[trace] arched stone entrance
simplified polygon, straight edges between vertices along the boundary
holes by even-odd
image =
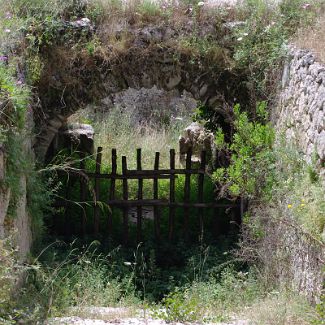
[[[36,125],[39,129],[34,148],[39,159],[43,160],[48,149],[59,128],[65,124],[68,117],[79,109],[90,103],[98,101],[108,96],[129,88],[150,88],[154,86],[160,89],[169,90],[176,89],[180,92],[187,91],[199,102],[213,111],[216,119],[224,123],[230,123],[232,114],[231,106],[235,102],[247,102],[248,94],[247,90],[241,81],[242,77],[240,71],[231,71],[231,64],[228,60],[227,49],[221,47],[213,53],[208,52],[193,59],[193,53],[176,45],[170,40],[177,37],[177,30],[167,27],[146,26],[141,29],[129,30],[132,40],[123,51],[118,52],[108,43],[102,51],[91,55],[84,49],[78,51],[72,50],[70,44],[58,44],[54,47],[45,49],[43,54],[45,65],[39,82],[37,86],[37,93],[39,97],[39,106],[35,115]],[[118,30],[116,36],[118,40]]]

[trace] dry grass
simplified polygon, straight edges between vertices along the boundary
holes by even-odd
[[[293,42],[298,48],[308,49],[312,50],[319,60],[325,63],[325,13],[322,13],[317,20],[315,25],[311,27],[306,29],[306,28],[299,30]]]
[[[271,292],[266,298],[259,300],[254,304],[248,308],[241,314],[241,318],[250,320],[249,325],[308,325],[315,316],[315,312],[305,299],[297,294],[295,296],[293,293]]]

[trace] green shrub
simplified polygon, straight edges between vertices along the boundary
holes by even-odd
[[[230,143],[225,143],[225,135],[221,129],[217,130],[215,138],[217,149],[229,152],[231,156],[229,167],[218,168],[213,174],[213,179],[225,189],[223,191],[233,196],[237,196],[242,195],[248,197],[257,197],[268,183],[269,172],[274,164],[274,159],[272,151],[272,147],[274,140],[274,132],[271,124],[267,122],[266,104],[263,102],[257,106],[257,115],[258,119],[254,121],[250,121],[247,113],[240,111],[240,105],[234,106],[234,133]]]
[[[0,101],[4,106],[4,110],[0,117],[0,122],[3,126],[10,127],[16,127],[21,130],[25,125],[25,116],[28,106],[30,98],[30,92],[29,88],[20,83],[14,76],[16,72],[14,68],[15,61],[11,63],[13,64],[6,67],[4,63],[0,62]]]

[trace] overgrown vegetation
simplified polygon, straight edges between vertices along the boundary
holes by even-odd
[[[267,1],[246,1],[244,7],[248,14],[244,24],[236,30],[237,42],[235,49],[234,58],[239,66],[246,70],[248,75],[248,86],[251,92],[252,105],[256,105],[256,101],[265,100],[272,101],[276,90],[281,64],[286,55],[286,50],[290,37],[296,32],[298,27],[305,28],[314,22],[317,15],[322,5],[322,1],[312,1],[308,3],[302,0],[286,0],[282,1],[277,5]]]
[[[323,41],[325,32],[324,27],[324,21],[325,17],[323,12],[321,15],[316,18],[316,23],[308,28],[300,29],[293,39],[294,44],[300,48],[312,50],[316,54],[317,58],[323,62],[325,62],[324,51],[324,45]]]
[[[13,194],[8,216],[14,217],[15,206],[19,198],[20,177],[27,174],[30,213],[34,220],[35,234],[40,234],[42,227],[42,211],[50,201],[51,191],[47,191],[34,168],[32,159],[27,159],[22,146],[27,114],[31,113],[30,109],[32,89],[38,89],[45,105],[61,107],[63,103],[72,106],[82,105],[98,92],[99,67],[108,67],[122,59],[132,48],[134,36],[129,29],[148,25],[172,26],[181,37],[163,44],[159,41],[150,43],[148,48],[154,53],[164,50],[175,52],[173,64],[186,62],[190,68],[213,71],[216,80],[223,70],[240,76],[248,95],[241,93],[234,103],[244,100],[230,109],[230,129],[216,127],[216,111],[207,105],[197,115],[212,129],[217,129],[216,145],[230,157],[228,165],[215,171],[214,176],[223,196],[234,198],[244,196],[265,205],[264,214],[278,222],[287,222],[323,248],[324,242],[324,192],[313,166],[308,166],[287,146],[274,146],[274,133],[268,121],[267,104],[272,103],[278,78],[278,71],[285,56],[287,42],[297,28],[312,23],[320,10],[323,1],[283,0],[277,7],[264,0],[248,0],[237,6],[212,10],[187,2],[175,7],[168,4],[163,9],[159,4],[148,1],[132,1],[126,4],[119,1],[10,0],[0,2],[0,144],[5,146],[7,154],[7,175],[1,187],[11,187]],[[13,324],[20,320],[36,323],[40,319],[65,313],[71,306],[100,305],[104,306],[131,305],[137,307],[161,300],[152,313],[169,321],[222,321],[231,318],[234,313],[257,324],[304,324],[314,317],[312,309],[300,298],[276,287],[265,275],[257,275],[259,268],[248,268],[247,261],[260,266],[262,261],[255,248],[263,239],[265,230],[262,217],[252,218],[248,213],[245,224],[246,229],[238,258],[228,260],[228,249],[210,253],[203,247],[187,249],[181,242],[171,257],[163,251],[150,246],[131,252],[100,254],[91,247],[85,250],[68,247],[64,253],[46,249],[38,258],[27,267],[27,281],[20,299],[12,299],[12,284],[15,279],[11,271],[18,267],[14,250],[9,243],[0,242],[0,321],[6,324]],[[130,129],[130,115],[121,120],[118,112],[111,112],[108,121],[94,126],[102,129],[97,140],[100,146],[108,140],[122,153],[132,157],[136,146],[145,148],[146,165],[153,164],[148,153],[155,150],[166,152],[162,160],[166,161],[168,146],[176,146],[178,134],[185,124],[178,121],[159,131],[148,124],[138,129]],[[206,22],[212,22],[213,32],[205,37],[201,33]],[[61,64],[62,77],[51,74],[52,65]],[[192,37],[181,35],[190,21],[194,30]],[[323,305],[319,303],[317,325],[324,319]],[[42,120],[42,113],[38,105],[33,105],[36,120]],[[145,47],[139,53],[149,60],[151,52]],[[112,31],[118,25],[126,26],[119,34]],[[80,89],[96,89],[79,97]],[[181,264],[178,269],[169,267],[180,260]],[[135,130],[131,141],[126,135]],[[229,28],[226,23],[240,22]],[[287,215],[279,214],[279,205]],[[160,190],[167,191],[167,182]],[[84,23],[86,28],[77,28]]]
[[[179,119],[174,119],[169,111],[162,112],[148,109],[144,114],[149,114],[150,118],[136,116],[137,111],[129,107],[123,109],[119,107],[114,107],[109,110],[94,114],[91,109],[78,112],[70,118],[68,122],[87,122],[93,125],[95,130],[95,147],[103,145],[101,171],[111,173],[111,148],[117,149],[117,172],[122,173],[121,158],[124,154],[127,158],[128,170],[136,169],[136,148],[142,148],[142,169],[153,169],[154,165],[155,152],[160,152],[159,168],[170,168],[170,148],[178,149],[178,142],[179,136],[190,121],[191,112],[185,110]],[[76,205],[72,208],[58,210],[57,218],[58,233],[62,234],[61,229],[65,229],[66,218],[68,214],[73,233],[80,233],[80,213],[84,207],[88,217],[87,226],[87,232],[92,233],[93,212],[92,197],[90,192],[86,202],[80,202],[80,187],[75,183],[68,196],[65,191],[69,177],[60,178],[64,186],[58,194],[64,200],[75,201]],[[107,215],[110,209],[105,202],[110,189],[110,181],[104,179],[100,184],[100,202],[101,206],[100,219],[100,227],[104,236],[107,225]],[[122,235],[122,209],[113,208],[113,239],[119,243]],[[176,202],[182,202],[184,195],[184,177],[180,174],[175,181],[176,197]],[[158,182],[159,199],[169,199],[169,180],[162,180]],[[149,220],[144,219],[144,237],[154,241],[154,234],[153,223],[149,211]],[[212,183],[207,177],[204,185],[205,203],[214,200],[214,188]],[[198,222],[195,209],[190,213],[191,225],[190,230],[196,241],[198,238]],[[143,181],[143,195],[145,199],[153,199],[152,191],[153,187],[152,180],[144,180]],[[138,194],[138,181],[129,180],[128,185],[128,193],[129,199],[136,199]],[[161,208],[161,225],[163,232],[168,233],[168,208]],[[197,177],[191,177],[191,192],[190,199],[192,203],[197,201]],[[183,209],[176,209],[176,218],[175,227],[181,233]],[[95,165],[95,154],[85,161],[87,171],[94,171]],[[117,180],[115,198],[122,199],[122,182]],[[135,224],[130,224],[130,230],[131,242],[135,241],[136,229]],[[207,211],[206,218],[209,225],[212,221],[212,211]],[[176,157],[176,168],[182,168],[178,153]],[[87,184],[91,190],[94,186],[93,180]],[[77,160],[76,168],[80,167]]]
[[[37,323],[41,319],[49,317],[73,314],[87,317],[87,307],[92,306],[129,307],[128,317],[138,309],[144,309],[149,317],[157,317],[168,322],[222,322],[231,321],[233,317],[252,320],[253,324],[308,324],[310,320],[315,318],[315,312],[303,298],[284,291],[269,291],[257,273],[257,269],[247,269],[234,260],[229,260],[224,251],[225,247],[220,250],[212,247],[193,247],[184,251],[184,246],[177,248],[179,258],[184,258],[183,265],[166,268],[159,264],[155,251],[148,247],[138,247],[134,252],[116,248],[108,254],[101,253],[100,243],[93,242],[89,247],[80,247],[77,242],[67,245],[61,242],[56,242],[45,248],[29,267],[27,282],[22,294],[15,299],[15,310],[11,317],[2,319],[4,324],[10,324],[20,319],[27,323]],[[162,291],[167,293],[160,302]]]

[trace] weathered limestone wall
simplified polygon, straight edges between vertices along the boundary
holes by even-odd
[[[283,73],[282,84],[283,89],[280,96],[280,102],[275,116],[277,131],[285,133],[286,139],[292,141],[304,156],[307,162],[311,162],[314,155],[317,154],[317,159],[319,167],[324,166],[325,160],[325,65],[317,62],[314,55],[310,51],[292,48]],[[320,172],[325,173],[324,167]]]
[[[27,204],[26,178],[22,177],[20,181],[21,186],[22,194],[16,208],[16,214],[13,222],[7,219],[8,206],[10,201],[11,193],[10,189],[5,190],[0,188],[0,240],[5,239],[8,235],[13,235],[14,244],[17,246],[18,255],[20,260],[24,260],[30,251],[32,243],[31,222],[29,214],[28,215]]]
[[[11,189],[3,186],[0,187],[0,240],[4,239],[8,236],[12,236],[13,242],[17,247],[18,256],[21,261],[25,259],[31,248],[32,243],[31,220],[28,210],[27,193],[27,183],[26,176],[20,176],[20,198],[15,207],[14,218],[8,216],[8,210],[12,193]],[[6,153],[0,144],[0,183],[5,179],[6,169]],[[31,150],[31,139],[26,139],[26,143],[24,145],[24,150]]]
[[[282,89],[279,95],[279,102],[273,114],[273,119],[279,138],[284,134],[287,141],[293,144],[303,156],[307,163],[316,163],[317,170],[325,182],[325,76],[325,65],[319,63],[311,52],[291,47],[287,62],[284,68],[282,80]],[[324,246],[317,242],[294,226],[292,221],[296,218],[285,210],[278,206],[277,211],[283,222],[274,222],[269,219],[266,225],[268,233],[263,244],[268,261],[264,263],[275,269],[279,282],[289,284],[298,291],[302,292],[312,301],[317,301],[322,291],[324,278],[323,266],[325,258]]]
[[[32,243],[31,219],[28,211],[27,192],[27,183],[26,176],[22,176],[20,180],[21,197],[16,207],[16,215],[14,221],[14,228],[17,232],[15,235],[15,243],[17,246],[19,256],[21,260],[25,260],[24,259],[30,251]]]

